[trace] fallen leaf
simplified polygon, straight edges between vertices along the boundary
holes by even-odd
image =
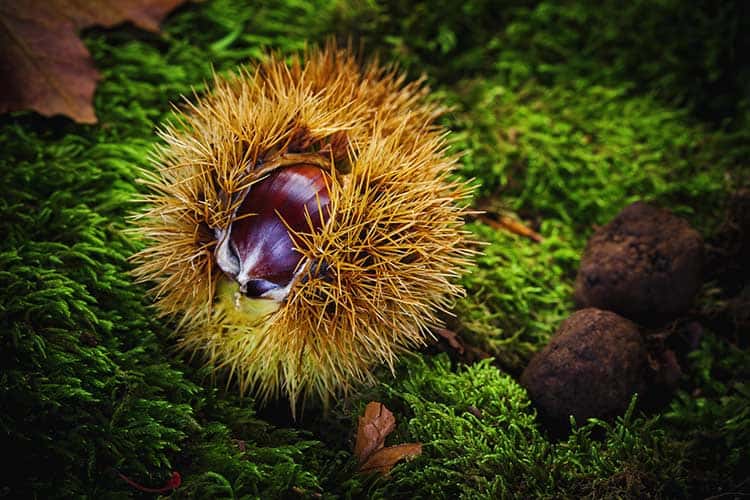
[[[134,488],[142,492],[149,493],[167,493],[180,487],[182,483],[181,475],[177,471],[173,471],[169,479],[164,486],[157,488],[147,487],[133,480],[127,476],[119,472],[117,472],[120,478]]]
[[[387,435],[391,433],[395,428],[396,421],[393,415],[382,403],[376,402],[369,402],[365,409],[364,415],[359,418],[357,437],[355,445],[355,454],[361,463],[365,462],[374,452],[383,448]]]
[[[460,355],[464,355],[465,349],[462,339],[459,338],[456,332],[443,328],[435,328],[433,331],[441,338],[447,341],[450,347],[456,351]]]
[[[422,451],[422,447],[421,443],[406,443],[381,449],[373,453],[367,461],[359,467],[360,472],[379,472],[382,474],[388,474],[394,465],[399,461],[403,459],[410,459],[420,455]]]
[[[472,364],[477,361],[491,357],[490,354],[477,347],[467,343],[454,331],[443,328],[434,328],[433,331],[438,338],[438,342],[433,347],[441,352],[446,352],[455,360],[467,364]]]
[[[503,230],[522,236],[526,237],[537,243],[543,242],[544,240],[543,236],[514,218],[504,215],[499,216],[499,220],[495,220],[480,214],[479,219],[486,224],[496,229]]]
[[[467,407],[467,411],[479,419],[483,418],[482,417],[482,413],[480,409],[473,405],[470,405]]]
[[[359,418],[357,437],[355,445],[355,454],[358,458],[360,463],[359,472],[379,472],[383,474],[388,474],[394,465],[400,460],[412,458],[421,454],[422,448],[421,443],[407,443],[384,448],[385,439],[395,428],[396,424],[395,417],[381,402],[369,402],[363,416]]]
[[[96,25],[110,27],[129,20],[141,28],[155,32],[164,16],[186,0],[91,0],[83,2],[76,0],[0,0],[0,113],[31,109],[45,116],[63,114],[80,123],[93,123],[97,121],[92,102],[96,85],[100,78],[89,53],[77,34],[77,30]]]

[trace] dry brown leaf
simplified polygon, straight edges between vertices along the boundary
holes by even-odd
[[[0,113],[31,109],[45,116],[63,114],[80,123],[93,123],[97,121],[92,101],[97,82],[100,78],[89,53],[77,34],[77,30],[94,25],[109,27],[129,20],[139,27],[151,31],[158,31],[159,23],[167,13],[186,0],[90,0],[83,2],[75,0],[0,0],[0,101]]]
[[[480,215],[479,219],[486,224],[496,229],[503,230],[522,236],[526,237],[538,243],[543,242],[544,240],[543,236],[516,219],[503,215],[499,216],[499,220],[492,219],[484,215]]]
[[[456,332],[443,328],[434,328],[433,330],[438,336],[446,341],[452,349],[453,349],[460,355],[464,355],[465,349],[462,339],[458,336]]]
[[[421,454],[422,448],[421,443],[407,443],[384,448],[385,438],[395,429],[396,421],[392,413],[381,402],[369,402],[363,416],[359,418],[357,437],[355,445],[355,454],[358,458],[360,463],[359,472],[379,472],[383,474],[388,474],[394,465],[400,460],[412,458]]]
[[[357,437],[355,445],[355,454],[358,458],[360,463],[364,463],[374,452],[383,448],[386,437],[395,429],[396,420],[393,415],[382,403],[376,402],[369,402],[365,409],[364,415],[359,418]]]
[[[422,451],[422,447],[421,443],[406,443],[381,449],[373,453],[367,461],[360,466],[360,472],[379,472],[382,474],[388,474],[394,465],[399,461],[403,459],[410,459],[420,455]]]
[[[471,364],[477,361],[491,357],[490,354],[477,347],[467,343],[454,331],[443,328],[434,328],[433,331],[439,340],[434,347],[439,351],[448,353],[452,359],[467,364]]]

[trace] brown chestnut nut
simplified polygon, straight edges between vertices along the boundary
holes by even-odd
[[[250,297],[274,299],[281,302],[286,296],[296,272],[299,272],[302,255],[295,250],[295,242],[289,230],[296,234],[319,230],[329,219],[329,208],[328,175],[316,166],[301,164],[273,170],[268,176],[253,184],[242,196],[244,197],[233,216],[232,222],[226,230],[216,229],[218,243],[215,253],[217,263],[225,274],[240,284],[240,292]]]

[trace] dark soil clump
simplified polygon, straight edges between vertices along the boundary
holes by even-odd
[[[639,323],[652,326],[661,324],[672,319],[688,310],[702,282],[701,274],[704,250],[703,239],[685,220],[674,215],[670,212],[642,202],[637,202],[626,207],[608,224],[598,229],[589,241],[582,258],[575,289],[575,299],[579,307],[594,307],[613,311]]]
[[[576,312],[563,322],[547,346],[533,358],[521,377],[521,383],[527,390],[541,417],[552,431],[565,431],[571,414],[580,424],[588,418],[608,418],[622,413],[627,407],[634,393],[644,393],[649,375],[648,358],[646,345],[636,324],[612,312],[588,308]]]

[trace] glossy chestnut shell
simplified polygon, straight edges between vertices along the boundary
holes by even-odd
[[[250,187],[234,215],[233,221],[225,231],[217,231],[216,261],[225,274],[240,284],[240,292],[247,296],[283,300],[299,268],[302,255],[295,250],[293,234],[316,232],[328,221],[330,200],[328,188],[330,180],[327,174],[316,166],[301,164],[277,169]]]

